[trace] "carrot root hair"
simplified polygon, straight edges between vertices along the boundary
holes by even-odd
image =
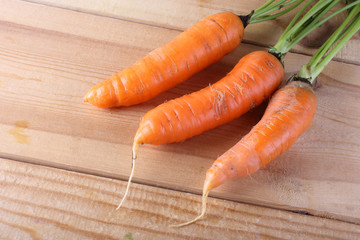
[[[135,166],[135,162],[137,155],[138,143],[136,142],[134,142],[132,152],[132,159],[131,172],[128,181],[126,189],[123,197],[116,209],[117,210],[121,207],[126,198],[129,191],[130,186],[134,173]]]
[[[206,211],[207,198],[208,198],[209,191],[207,191],[203,193],[202,198],[202,207],[200,215],[199,215],[195,218],[187,222],[179,224],[174,225],[170,225],[170,227],[178,228],[179,227],[183,227],[191,224],[201,219],[205,215]]]

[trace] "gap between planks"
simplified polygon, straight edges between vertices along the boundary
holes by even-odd
[[[209,199],[209,211],[206,217],[202,221],[184,228],[174,229],[166,226],[174,221],[182,221],[197,213],[196,207],[200,204],[200,197],[189,194],[183,195],[175,191],[166,191],[156,187],[150,187],[134,184],[133,193],[129,197],[127,205],[120,211],[111,211],[115,206],[114,199],[119,198],[119,186],[122,190],[126,183],[99,178],[86,174],[73,173],[66,171],[43,167],[32,164],[23,164],[0,158],[0,166],[2,190],[0,196],[2,200],[0,210],[7,219],[0,219],[0,229],[11,228],[13,234],[32,233],[31,236],[47,235],[52,234],[66,236],[100,237],[108,239],[119,239],[129,232],[133,232],[135,240],[147,237],[165,239],[171,238],[212,239],[224,238],[229,239],[256,239],[261,236],[266,239],[281,238],[292,239],[296,238],[337,239],[353,239],[360,235],[359,225],[340,222],[335,220],[302,215],[283,211],[215,199]],[[11,233],[2,230],[0,236]],[[38,201],[33,201],[35,195],[39,197]],[[149,208],[150,203],[153,207]]]
[[[27,159],[7,154],[0,154],[0,160],[3,159],[16,162],[52,169],[54,169],[76,173],[90,176],[99,177],[112,180],[123,181],[126,185],[128,178],[122,178],[112,174],[102,174],[98,172],[94,171],[90,169],[82,169],[78,167],[66,167],[65,165],[50,163],[43,162],[35,159]],[[358,223],[330,217],[320,216],[304,211],[293,210],[284,208],[280,208],[263,204],[257,204],[252,202],[235,200],[224,198],[218,196],[214,196],[210,193],[209,198],[214,199],[231,202],[250,205],[250,206],[259,207],[281,211],[291,213],[320,218],[324,219],[333,220],[345,223],[360,225]],[[173,191],[181,193],[196,195],[200,198],[203,195],[197,191],[187,191],[183,189],[177,188],[173,188],[155,184],[146,183],[142,181],[137,181],[135,177],[132,182],[132,183],[149,187],[152,187],[160,189]]]
[[[140,24],[148,26],[166,29],[181,32],[185,30],[180,27],[176,27],[172,25],[163,24],[139,19],[123,17],[106,14],[89,10],[89,11],[82,9],[64,5],[60,4],[45,2],[37,0],[18,0],[20,1],[51,7],[72,11],[91,15],[108,18],[122,21]],[[249,40],[243,39],[242,43],[251,45],[259,47],[263,47],[267,48],[269,45]],[[332,61],[340,62],[358,66],[360,65],[350,60],[338,58],[335,56]],[[312,53],[307,53],[295,48],[291,48],[288,52],[299,54],[306,56],[312,56]]]
[[[18,1],[26,2],[34,4],[42,5],[44,6],[57,8],[76,12],[92,15],[107,18],[128,22],[140,24],[153,27],[162,28],[170,30],[178,31],[179,32],[183,32],[182,28],[177,28],[173,26],[169,25],[162,24],[158,24],[154,22],[147,21],[143,21],[135,19],[122,17],[113,16],[94,12],[92,11],[87,11],[80,9],[69,7],[63,6],[59,4],[54,4],[33,0],[20,0]]]

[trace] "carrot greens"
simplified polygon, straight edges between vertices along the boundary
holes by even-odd
[[[296,76],[298,78],[306,79],[313,84],[316,78],[322,71],[325,67],[348,41],[360,28],[360,4],[354,5],[355,1],[352,4],[353,7],[345,20],[331,36],[316,52],[307,64],[302,66],[299,72]]]
[[[318,0],[307,12],[306,10],[309,6],[315,2],[314,0],[309,0],[300,10],[290,23],[281,36],[278,41],[269,51],[277,55],[282,59],[287,52],[292,48],[302,39],[311,32],[333,17],[342,12],[351,8],[360,3],[360,0],[352,1],[354,2],[349,3],[341,8],[330,14],[326,15],[334,6],[343,0]]]
[[[281,0],[279,1],[272,0],[268,1],[263,5],[255,10],[250,14],[251,16],[248,23],[251,24],[275,19],[289,12],[295,8],[303,2],[305,1],[303,0]]]

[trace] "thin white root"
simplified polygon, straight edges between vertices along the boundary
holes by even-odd
[[[117,210],[121,207],[127,196],[131,182],[134,172],[135,164],[135,158],[133,158],[132,161],[132,167],[131,172],[127,185],[124,196],[123,197],[120,203],[116,209]]]
[[[127,196],[130,186],[134,173],[135,165],[136,153],[138,146],[139,145],[135,143],[133,146],[132,158],[132,162],[131,171],[127,185],[124,195],[120,203],[116,209],[117,210],[121,207]]]
[[[179,227],[183,227],[187,225],[189,225],[199,220],[205,215],[206,209],[206,205],[209,192],[209,191],[205,193],[204,193],[202,197],[202,209],[200,215],[195,218],[194,219],[184,223],[174,225],[170,225],[170,227],[175,227],[175,228]]]
[[[132,150],[132,156],[133,162],[137,157],[137,152],[139,144],[136,142],[134,142]]]

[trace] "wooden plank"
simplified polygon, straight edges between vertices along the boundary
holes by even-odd
[[[182,228],[171,228],[167,225],[182,221],[194,216],[197,212],[194,207],[200,205],[200,196],[152,187],[135,184],[127,202],[120,210],[116,211],[114,203],[118,201],[125,188],[126,182],[109,179],[7,160],[0,158],[0,238],[19,239],[48,239],[57,236],[67,239],[260,239],[300,239],[355,239],[360,237],[360,226],[353,224],[266,208],[237,203],[216,199],[209,198],[209,212],[203,220],[190,226]]]
[[[4,1],[0,12],[0,108],[3,113],[0,123],[0,155],[4,156],[74,170],[126,179],[130,171],[130,152],[132,141],[140,119],[144,113],[163,101],[197,90],[219,79],[228,72],[242,55],[261,48],[245,44],[219,62],[193,77],[183,84],[147,103],[127,108],[101,110],[82,103],[81,98],[91,86],[118,70],[128,66],[153,48],[176,36],[177,31],[35,4],[13,1]],[[359,153],[360,129],[359,81],[360,67],[333,61],[320,77],[320,86],[317,90],[319,105],[316,117],[311,127],[291,149],[267,167],[249,178],[231,181],[213,192],[213,196],[291,210],[297,210],[353,222],[360,223],[360,198],[358,173],[360,169]],[[260,118],[265,105],[230,123],[182,143],[163,146],[141,146],[134,180],[137,182],[200,193],[206,170],[215,158],[237,142]],[[287,77],[296,72],[301,64],[310,58],[299,54],[288,54],[286,58],[286,71]]]
[[[208,1],[194,0],[177,1],[161,0],[149,0],[145,2],[140,0],[123,1],[111,0],[95,0],[90,4],[85,0],[76,1],[66,0],[31,0],[34,2],[91,13],[122,19],[150,24],[174,29],[183,30],[205,17],[218,12],[229,11],[239,14],[246,14],[257,8],[268,0],[249,1],[245,0],[240,1],[226,0],[212,0]],[[244,41],[254,43],[263,46],[269,46],[275,44],[288,23],[295,13],[291,13],[276,20],[257,24],[249,25],[246,30],[244,37]],[[345,13],[338,16],[322,26],[316,33],[311,35],[292,50],[293,51],[310,55],[315,52],[315,48],[320,46],[324,35],[328,35],[345,17]],[[360,65],[360,34],[357,34],[340,52],[334,60]]]

